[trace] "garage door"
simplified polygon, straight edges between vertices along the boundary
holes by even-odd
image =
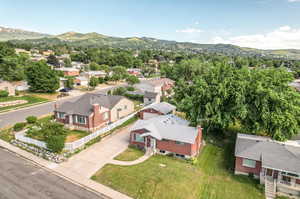
[[[159,116],[157,115],[159,114],[145,112],[143,114],[143,118],[145,119],[149,119],[155,117]]]

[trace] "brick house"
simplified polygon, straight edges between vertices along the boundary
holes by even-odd
[[[148,105],[154,103],[160,103],[160,98],[159,94],[154,92],[150,92],[146,91],[143,95],[143,99],[144,105]]]
[[[114,122],[128,115],[134,111],[134,106],[133,102],[122,96],[112,96],[108,95],[96,94],[87,93],[74,102],[66,102],[60,105],[56,104],[54,112],[55,117],[56,121],[63,123],[70,129],[76,129],[92,131],[96,130],[109,123]]]
[[[148,119],[162,115],[173,114],[176,109],[176,107],[166,102],[163,102],[159,103],[155,103],[151,105],[147,106],[147,108],[142,109],[138,114],[141,119]]]
[[[177,157],[188,158],[196,156],[199,152],[201,146],[202,138],[202,128],[200,127],[197,128],[188,126],[188,122],[172,114],[167,115],[163,115],[159,116],[146,120],[138,120],[131,129],[130,138],[130,144],[146,150],[151,150],[156,153],[163,154],[167,154],[171,153],[177,156]]]
[[[68,68],[62,67],[64,68],[55,68],[55,70],[60,71],[62,71],[64,74],[64,76],[79,76],[79,74],[80,70],[75,68]]]
[[[277,195],[284,195],[295,198],[300,198],[300,140],[296,141],[278,142],[266,137],[242,134],[238,134],[235,149],[235,174],[250,175],[250,174],[259,179],[261,184],[265,184],[265,192],[267,198],[273,198]]]
[[[161,96],[167,96],[173,87],[174,85],[174,81],[170,79],[166,78],[154,78],[156,79],[146,80],[141,82],[141,83],[134,85],[135,88],[144,92],[149,91],[147,92],[152,92],[157,93]]]

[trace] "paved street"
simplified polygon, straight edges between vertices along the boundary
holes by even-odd
[[[26,108],[1,114],[0,115],[0,128],[6,127],[7,126],[12,125],[18,122],[23,122],[27,116],[29,116],[33,115],[39,117],[53,112],[55,102],[51,102],[49,103],[43,104]],[[109,90],[116,87],[120,87],[119,86],[115,86],[115,87],[106,88],[99,90],[95,91],[95,93],[105,93]],[[61,103],[65,101],[70,101],[78,99],[81,96],[76,96],[76,97],[65,99],[63,99],[59,100],[59,103]]]
[[[74,184],[47,171],[36,166],[24,160],[9,152],[5,151],[0,148],[0,199],[23,199],[27,198],[34,199],[101,199],[102,197],[92,192],[87,191],[81,187]]]

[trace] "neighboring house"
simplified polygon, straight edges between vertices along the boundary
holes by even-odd
[[[76,62],[72,61],[71,64],[73,68],[82,69],[83,69],[88,65],[83,63],[84,62]]]
[[[159,94],[154,92],[150,92],[146,91],[144,94],[144,96],[143,100],[145,105],[148,105],[154,103],[160,103],[160,98]]]
[[[62,71],[64,74],[64,76],[79,76],[79,71],[80,73],[79,69],[72,68],[68,68],[64,67],[65,68],[55,68],[55,70],[60,71]]]
[[[168,95],[168,92],[170,92],[174,85],[174,81],[167,78],[155,78],[157,79],[147,80],[146,80],[138,84],[134,85],[134,87],[144,92],[148,91],[149,92],[153,92],[157,93],[161,96],[166,95]]]
[[[160,102],[162,103],[156,103],[149,106],[143,109],[139,112],[139,117],[142,119],[148,119],[162,115],[173,114],[176,109],[176,107],[170,104],[165,102]]]
[[[138,147],[158,153],[163,154],[167,154],[171,153],[177,156],[177,157],[188,158],[196,156],[199,152],[201,146],[202,138],[202,128],[200,127],[197,128],[188,126],[188,122],[172,114],[155,117],[147,120],[138,120],[131,129],[130,138],[130,144],[134,145]]]
[[[300,79],[297,79],[295,80],[291,83],[289,84],[290,86],[295,88],[299,93],[300,91]]]
[[[24,49],[16,48],[15,50],[16,54],[24,53],[30,55],[31,53],[31,52]]]
[[[46,60],[48,59],[44,56],[38,53],[33,53],[30,58],[32,61],[37,61]]]
[[[85,76],[89,78],[94,77],[99,77],[97,78],[102,77],[103,78],[108,74],[104,71],[86,71],[88,72],[83,72],[82,75]]]
[[[15,96],[15,92],[16,86],[15,86],[11,83],[7,81],[4,81],[0,80],[0,90],[4,90],[8,92],[9,96]]]
[[[87,93],[74,102],[66,102],[60,105],[56,104],[54,113],[57,121],[63,123],[68,127],[72,129],[79,129],[92,131],[96,130],[109,123],[114,122],[134,112],[134,103],[126,98],[122,96],[118,96],[97,94]]]
[[[88,86],[88,82],[89,84],[88,79],[88,78],[84,76],[79,76],[78,78],[77,76],[74,80],[74,84],[75,82],[76,86]]]
[[[129,68],[128,70],[127,68],[127,72],[131,75],[133,75],[137,77],[141,76],[141,69],[137,68]]]
[[[55,51],[49,50],[45,51],[44,51],[41,53],[45,56],[49,56],[55,53],[53,52]]]
[[[236,160],[235,161],[235,174],[252,175],[255,177],[260,179],[260,183],[265,185],[266,198],[275,198],[275,195],[283,195],[292,196],[295,198],[300,198],[300,140],[296,141],[278,142],[266,137],[242,134],[238,134],[236,142],[235,153]]]
[[[13,82],[14,87],[15,85],[15,90],[18,91],[25,91],[29,90],[29,86],[27,82],[25,81],[19,81],[17,82]]]

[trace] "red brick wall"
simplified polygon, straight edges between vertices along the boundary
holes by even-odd
[[[139,117],[142,119],[144,119],[144,114],[145,112],[150,113],[158,114],[159,115],[163,115],[163,113],[157,111],[151,108],[149,108],[147,109],[141,110],[139,113]]]
[[[96,112],[98,113],[95,113],[91,116],[89,118],[90,123],[89,121],[90,125],[91,124],[90,128],[96,128],[102,125],[110,120],[109,118],[111,117],[109,115],[108,119],[104,120],[104,112],[102,113]],[[108,112],[110,115],[109,111]]]
[[[296,179],[296,183],[299,184],[300,184],[300,179]]]
[[[179,154],[184,155],[192,156],[192,145],[187,143],[183,144],[185,145],[176,144],[176,142],[175,141],[167,140],[157,140],[156,145],[158,150],[162,150],[171,152]]]
[[[79,71],[64,71],[64,75],[67,76],[79,76]]]
[[[239,172],[247,173],[249,173],[247,174],[252,173],[256,175],[259,175],[261,170],[261,163],[260,161],[256,161],[256,167],[254,168],[245,167],[242,165],[243,161],[243,158],[239,157],[236,157],[235,166],[235,170]]]

